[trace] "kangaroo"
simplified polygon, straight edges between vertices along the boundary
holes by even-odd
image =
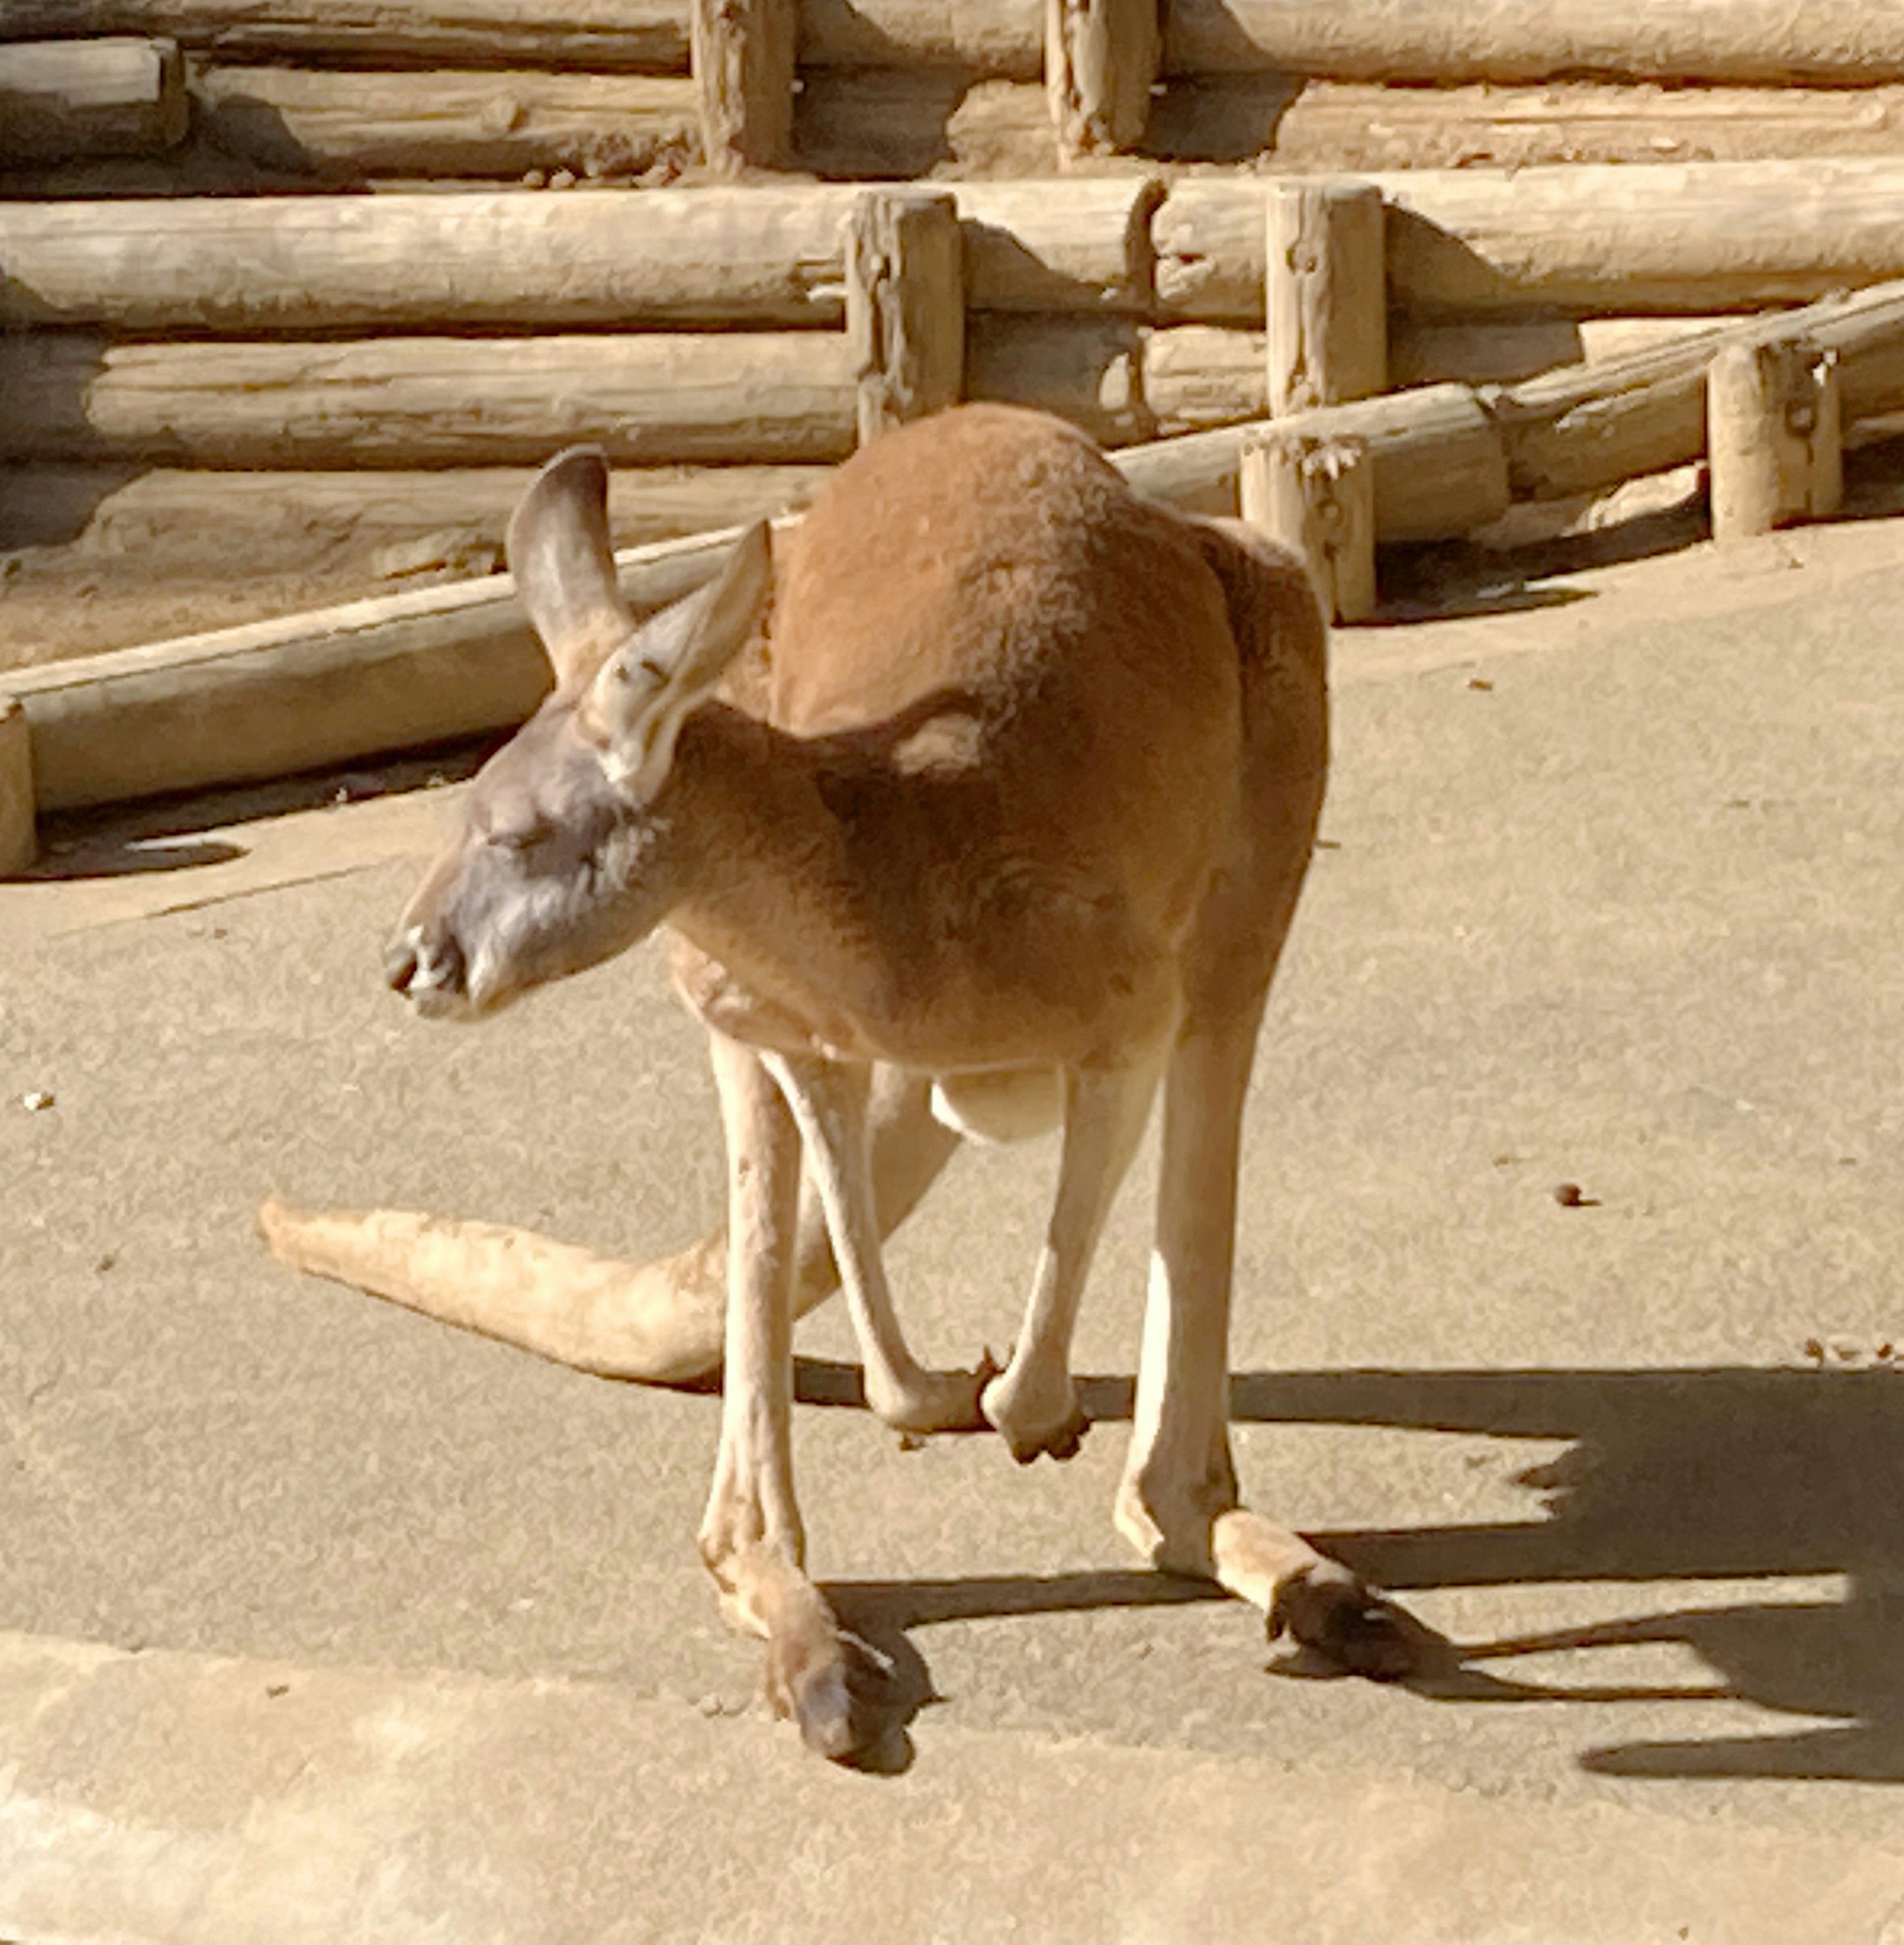
[[[1114,1511],[1118,1528],[1158,1568],[1211,1579],[1341,1666],[1382,1679],[1412,1670],[1425,1630],[1294,1533],[1241,1505],[1228,1440],[1227,1342],[1241,1117],[1264,1002],[1310,855],[1327,769],[1326,630],[1301,561],[1238,523],[1190,520],[1137,496],[1080,433],[1040,412],[974,405],[887,433],[848,461],[790,535],[750,529],[702,590],[639,625],[619,590],[608,540],[604,459],[586,448],[560,455],[527,491],[508,532],[509,565],[558,680],[539,711],[475,780],[455,834],[404,911],[388,958],[389,983],[425,1016],[477,1019],[670,928],[679,991],[708,1028],[729,1157],[724,1398],[718,1460],[699,1545],[732,1621],[767,1641],[768,1694],[823,1755],[856,1759],[883,1734],[878,1673],[808,1577],[791,1460],[792,1322],[816,1251],[829,1245],[863,1352],[870,1407],[908,1433],[992,1427],[1020,1462],[1073,1453],[1086,1428],[1069,1370],[1069,1342],[1100,1229],[1162,1088],[1162,1172],[1131,1442]],[[1001,1139],[1061,1127],[1060,1175],[1020,1334],[1004,1369],[928,1370],[909,1352],[883,1268],[882,1240],[964,1138]],[[803,1164],[825,1232],[802,1238]]]

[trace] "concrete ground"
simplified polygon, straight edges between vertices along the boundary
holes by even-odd
[[[986,1940],[1904,1941],[1904,524],[1840,526],[1492,594],[1468,619],[1353,632],[1338,644],[1338,769],[1322,850],[1262,1047],[1242,1222],[1234,1411],[1245,1490],[1387,1584],[1470,1651],[1463,1675],[1415,1692],[1324,1678],[1269,1646],[1248,1611],[1134,1570],[1108,1520],[1134,1355],[1148,1184],[1142,1165],[1106,1243],[1079,1349],[1098,1428],[1077,1461],[1019,1471],[984,1438],[904,1452],[845,1396],[849,1339],[830,1312],[806,1326],[798,1458],[814,1564],[852,1620],[931,1692],[892,1775],[829,1769],[757,1701],[758,1650],[723,1632],[691,1544],[716,1436],[714,1400],[594,1381],[280,1268],[254,1239],[256,1199],[417,1206],[522,1223],[630,1255],[680,1242],[716,1213],[717,1127],[696,1039],[646,951],[474,1031],[415,1023],[379,986],[378,953],[443,802],[430,791],[230,823],[217,806],[69,832],[38,881],[0,888],[0,1937],[23,1941]],[[895,1250],[896,1280],[927,1352],[951,1361],[1009,1338],[1052,1171],[1050,1148],[964,1157]]]

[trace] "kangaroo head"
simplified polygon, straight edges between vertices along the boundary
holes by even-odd
[[[594,965],[640,942],[685,896],[690,839],[669,785],[677,735],[752,635],[770,590],[770,529],[758,522],[739,539],[710,585],[639,624],[619,591],[608,536],[606,460],[597,449],[578,447],[553,460],[528,490],[509,524],[507,554],[520,598],[554,667],[557,685],[532,719],[478,773],[461,806],[458,828],[405,909],[386,958],[389,984],[428,1015],[477,1018],[536,986]]]

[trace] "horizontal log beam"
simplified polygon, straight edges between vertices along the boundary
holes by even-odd
[[[1387,260],[1393,301],[1429,314],[1540,309],[1588,314],[1652,311],[1703,313],[1812,301],[1832,290],[1904,276],[1904,162],[1893,158],[1831,158],[1806,161],[1560,168],[1505,172],[1474,170],[1399,171],[1372,176],[1388,200]],[[1174,184],[1154,222],[1159,310],[1168,318],[1258,321],[1263,314],[1265,185],[1261,180],[1199,178]]]
[[[1352,5],[1317,4],[1316,0],[1172,0],[1165,39],[1165,64],[1169,72],[1279,72],[1357,80],[1519,83],[1577,76],[1770,86],[1797,81],[1850,85],[1904,76],[1904,47],[1888,0],[1597,0],[1593,7],[1554,8],[1545,0],[1354,0]]]
[[[38,804],[42,812],[273,776],[498,729],[524,720],[551,685],[548,662],[516,603],[511,577],[495,574],[477,581],[418,590],[23,671],[7,679],[30,726]],[[729,529],[618,554],[624,590],[638,612],[650,612],[705,582],[739,530]]]
[[[688,190],[675,195],[536,195],[509,191],[80,203],[0,203],[0,327],[63,324],[133,332],[253,334],[353,329],[837,325],[844,316],[843,225],[859,188],[841,186]],[[1150,303],[1149,217],[1161,190],[1141,179],[958,184],[967,303],[974,309],[1145,311]]]
[[[155,155],[174,146],[187,134],[190,112],[184,63],[177,43],[168,39],[116,38],[86,41],[0,44],[0,168],[63,161],[75,158]]]
[[[366,72],[203,63],[194,74],[193,91],[199,131],[224,153],[251,159],[264,168],[347,181],[411,178],[518,179],[532,170],[610,180],[636,176],[669,160],[686,164],[699,158],[700,137],[694,85],[685,77],[489,71]]]
[[[556,447],[579,439],[599,442],[616,462],[634,465],[827,462],[844,458],[853,446],[856,369],[844,333],[662,334],[632,337],[552,336],[522,339],[385,338],[338,343],[110,344],[82,333],[39,332],[0,341],[0,457],[14,460],[127,461],[226,468],[417,467],[539,464]]]
[[[1164,11],[1163,66],[1166,74],[1282,74],[1347,79],[1521,83],[1572,75],[1767,86],[1797,82],[1850,86],[1904,77],[1904,56],[1886,0],[1683,0],[1663,13],[1655,0],[1607,0],[1591,9],[1555,10],[1544,0],[1358,0],[1353,6],[1315,5],[1315,0],[1174,0]],[[687,0],[585,0],[553,14],[543,0],[477,0],[434,14],[426,0],[10,0],[3,32],[24,39],[169,32],[189,48],[246,60],[285,57],[448,66],[538,64],[599,69],[685,72],[689,56]],[[1035,0],[802,0],[798,59],[810,68],[942,68],[981,76],[1033,82],[1042,72],[1044,5]]]
[[[360,65],[447,67],[543,65],[580,69],[685,72],[689,61],[687,0],[579,0],[553,9],[543,0],[460,0],[455,7],[433,8],[427,0],[7,0],[0,35],[27,39],[165,33],[190,51],[242,60],[353,62]]]

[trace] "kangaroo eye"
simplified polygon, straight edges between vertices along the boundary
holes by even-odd
[[[498,847],[516,853],[529,851],[547,842],[553,834],[551,828],[544,823],[495,831],[489,833],[489,841]]]

